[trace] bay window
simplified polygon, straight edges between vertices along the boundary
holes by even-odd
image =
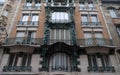
[[[62,23],[67,22],[69,21],[69,17],[68,13],[64,12],[53,12],[51,16],[52,23],[53,22],[64,22]]]

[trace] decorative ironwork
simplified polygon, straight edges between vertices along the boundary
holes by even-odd
[[[18,24],[19,26],[23,25],[27,25],[30,26],[28,25],[33,26],[39,25],[39,21],[19,21]]]
[[[40,10],[40,7],[42,6],[23,6],[23,10]]]
[[[4,72],[26,72],[26,71],[30,72],[32,68],[31,66],[4,66],[3,69]]]
[[[88,72],[115,72],[115,68],[112,66],[108,66],[110,67],[88,67]]]
[[[82,22],[80,23],[84,26],[101,26],[101,22]]]
[[[33,45],[42,45],[43,43],[43,39],[41,38],[34,38],[20,37],[17,37],[13,38],[7,38],[5,42],[4,41],[4,45],[26,45],[24,44]]]
[[[111,39],[97,38],[90,38],[86,39],[77,39],[77,45],[80,46],[113,46],[112,40]]]

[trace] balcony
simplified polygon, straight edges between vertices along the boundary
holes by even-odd
[[[97,67],[99,66],[95,67],[91,67],[89,65],[88,69],[88,72],[115,72],[115,68],[113,66],[103,67]]]
[[[63,19],[59,20],[55,19],[51,19],[50,21],[49,19],[49,22],[54,23],[70,23],[71,21],[72,20]]]
[[[51,66],[50,69],[50,71],[65,71],[66,72],[70,70],[70,67],[64,66]]]
[[[60,40],[56,39],[52,39],[50,40],[49,40],[48,44],[53,44],[57,42],[63,42],[69,45],[73,45],[74,43],[74,41],[72,40]]]
[[[81,22],[81,25],[87,27],[101,27],[101,25],[102,27],[101,22]]]
[[[54,3],[50,2],[52,3],[47,3],[47,6],[56,7],[65,7],[74,6],[74,4],[73,3],[69,3],[69,4],[65,2],[52,2]]]
[[[96,10],[96,7],[83,7],[79,6],[79,10],[93,10],[91,11]]]
[[[120,25],[120,18],[114,18],[112,19],[114,23],[114,24],[119,25]]]
[[[42,6],[23,6],[23,10],[40,10],[40,7]]]
[[[31,72],[32,67],[30,66],[4,66],[3,68],[3,72]]]
[[[97,38],[88,38],[86,39],[78,39],[77,41],[77,45],[82,46],[113,46],[112,41],[111,39]]]
[[[39,25],[39,21],[19,21],[17,26],[38,26]]]
[[[43,43],[43,39],[41,38],[34,38],[20,37],[16,37],[14,38],[7,38],[5,42],[2,44],[7,45],[42,45]]]

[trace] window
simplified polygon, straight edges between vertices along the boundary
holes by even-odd
[[[36,35],[36,32],[34,31],[28,31],[27,38],[27,43],[29,43],[27,44],[34,43]]]
[[[26,4],[27,7],[31,7],[32,5],[32,1],[27,1]]]
[[[35,7],[40,7],[41,6],[41,2],[40,1],[36,1],[35,3]]]
[[[91,15],[92,22],[98,22],[98,20],[97,15]]]
[[[18,53],[11,53],[9,59],[8,63],[6,67],[9,67],[7,68],[2,69],[5,71],[19,71],[17,72],[22,71],[31,71],[31,66],[30,68],[32,54],[20,52]]]
[[[29,16],[28,14],[23,14],[20,22],[19,21],[19,25],[27,25],[28,24],[28,20]]]
[[[70,59],[68,55],[64,53],[56,53],[52,55],[50,59],[50,62],[49,67],[50,71],[68,71],[70,68]]]
[[[21,21],[28,21],[29,15],[27,14],[23,14]]]
[[[110,16],[113,18],[117,18],[117,16],[115,12],[115,9],[109,9]]]
[[[114,72],[115,71],[114,66],[113,68],[109,59],[109,55],[105,54],[95,53],[97,54],[89,54],[88,57],[88,65],[89,63],[88,71],[91,72],[91,71],[96,72],[109,72],[110,71]]]
[[[103,34],[101,33],[97,33],[96,31],[95,36],[97,44],[102,45],[104,44]]]
[[[83,25],[88,25],[88,16],[86,15],[81,15],[82,26]]]
[[[38,25],[39,15],[37,14],[33,14],[32,17],[31,22],[32,20],[31,25]]]
[[[51,16],[52,22],[68,22],[69,21],[69,17],[68,13],[64,12],[55,12],[53,13],[52,14],[52,18]]]
[[[61,42],[70,43],[70,30],[68,29],[51,29],[50,32],[50,38],[54,44],[54,42],[59,42],[60,41]]]
[[[16,43],[18,43],[23,42],[25,34],[25,32],[19,32],[21,31],[17,32],[16,37]]]
[[[92,37],[92,33],[90,32],[85,32],[84,35],[85,41],[85,45],[91,45],[93,42]]]
[[[120,26],[117,26],[117,30],[119,37],[120,35]]]
[[[85,8],[85,6],[83,2],[80,2],[79,4],[80,10],[84,10]]]
[[[88,7],[91,11],[92,9],[93,11],[94,7],[93,3],[88,3]]]

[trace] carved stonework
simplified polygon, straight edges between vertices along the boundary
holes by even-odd
[[[2,15],[0,18],[0,26],[4,27],[3,26],[5,27],[7,24],[7,19],[8,21],[7,17],[6,17]]]

